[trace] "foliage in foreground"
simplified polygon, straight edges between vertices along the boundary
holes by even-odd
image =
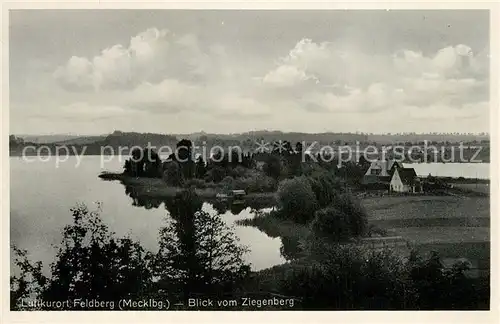
[[[148,265],[149,254],[138,243],[127,237],[119,239],[114,238],[99,216],[101,211],[99,206],[96,211],[91,211],[84,205],[79,205],[71,210],[73,214],[73,223],[63,228],[63,238],[56,257],[56,261],[51,265],[51,274],[48,278],[42,274],[42,264],[38,261],[33,268],[27,259],[26,252],[18,250],[18,258],[16,262],[21,271],[20,277],[11,277],[11,307],[15,309],[22,306],[20,301],[31,297],[47,301],[62,301],[79,298],[91,300],[96,298],[109,301],[125,298],[140,298],[145,296],[152,283],[152,275]]]
[[[186,191],[177,196],[171,211],[171,220],[160,230],[158,254],[144,250],[139,243],[128,237],[116,239],[100,219],[100,209],[91,212],[84,204],[72,209],[74,222],[63,229],[63,238],[49,276],[42,274],[42,262],[33,263],[28,260],[26,252],[15,249],[17,253],[16,264],[21,273],[11,277],[11,310],[23,309],[23,301],[36,299],[48,302],[80,299],[112,301],[116,303],[121,299],[137,300],[158,296],[181,300],[193,295],[210,293],[216,295],[229,291],[236,291],[240,282],[249,274],[249,266],[243,262],[243,258],[246,248],[238,244],[233,232],[224,224],[219,215],[201,211],[201,204],[193,192]],[[82,309],[69,303],[66,309]],[[48,304],[40,309],[51,309]]]
[[[379,251],[366,251],[351,245],[332,245],[320,240],[309,245],[309,257],[299,261],[265,270],[258,274],[254,284],[263,289],[274,289],[285,295],[298,297],[302,309],[329,310],[399,310],[424,309],[428,310],[467,309],[489,309],[489,278],[473,279],[466,276],[467,265],[459,262],[450,269],[444,269],[437,254],[433,253],[425,258],[413,251],[408,258],[404,258],[387,249]]]

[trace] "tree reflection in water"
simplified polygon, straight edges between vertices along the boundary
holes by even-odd
[[[244,210],[248,208],[254,210],[260,210],[274,206],[274,199],[251,198],[234,203],[230,200],[220,200],[216,199],[206,200],[218,214],[225,215],[228,211],[233,215],[237,216]],[[173,197],[156,198],[145,195],[140,195],[138,190],[132,186],[124,184],[125,188],[125,193],[131,198],[133,206],[140,207],[147,209],[160,208],[163,203],[169,214],[174,218],[178,214],[179,204]],[[299,238],[293,235],[289,236],[285,235],[280,235],[278,228],[253,225],[249,225],[258,229],[267,235],[272,238],[280,238],[282,244],[280,248],[280,253],[288,262],[299,258],[302,251]]]

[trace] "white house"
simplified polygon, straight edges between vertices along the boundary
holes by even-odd
[[[420,191],[420,181],[415,171],[415,169],[411,168],[396,168],[391,178],[390,185],[390,190],[396,192],[407,192],[414,193]]]

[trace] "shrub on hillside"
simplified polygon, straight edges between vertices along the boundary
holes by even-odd
[[[312,219],[316,210],[318,205],[309,181],[304,177],[295,177],[297,178],[283,180],[279,185],[277,195],[280,212],[282,216],[293,220],[300,223],[306,223]]]
[[[217,183],[223,180],[226,175],[226,171],[223,167],[215,166],[208,170],[205,175],[203,179],[207,182],[212,182]]]
[[[333,173],[329,172],[321,171],[323,172],[316,172],[307,179],[311,182],[311,187],[315,195],[318,202],[319,208],[323,208],[329,205],[343,193],[344,189],[342,185],[339,180]]]
[[[307,266],[293,268],[283,275],[279,283],[279,290],[283,294],[303,297],[302,306],[306,309],[386,309],[400,308],[404,303],[404,287],[401,279],[405,275],[399,270],[403,268],[401,262],[390,254],[376,253],[369,255],[352,246],[334,246],[330,244],[320,245],[317,259],[313,257],[309,258]]]
[[[368,309],[379,310],[396,309],[400,310],[419,309],[435,310],[468,309],[489,309],[489,291],[488,280],[480,280],[469,278],[464,275],[464,268],[457,264],[450,270],[443,269],[436,254],[426,257],[410,257],[408,261],[389,250],[377,251],[365,251],[349,245],[336,245],[327,244],[318,246],[318,253],[302,264],[293,265],[284,272],[273,274],[273,280],[278,283],[277,289],[282,294],[302,297],[301,305],[303,309],[318,309],[359,310]]]
[[[351,195],[347,193],[343,193],[334,200],[331,205],[332,207],[349,216],[349,224],[350,230],[352,235],[356,237],[365,235],[367,231],[368,227],[367,220],[367,213],[361,204],[359,200],[355,198]]]
[[[339,195],[334,198],[329,206],[317,211],[311,225],[311,230],[316,234],[330,239],[336,241],[346,241],[354,237],[358,237],[367,234],[368,230],[366,211],[362,208],[361,204],[348,194],[344,193]]]
[[[262,174],[255,174],[250,177],[240,178],[235,179],[235,189],[240,189],[245,190],[247,193],[254,192],[252,193],[270,192],[274,191],[276,188],[276,182],[273,178],[266,176]]]
[[[339,210],[334,207],[329,207],[322,209],[315,212],[315,216],[311,224],[311,229],[316,235],[320,235],[326,237],[335,241],[346,241],[350,239],[353,235],[351,230],[350,217],[345,213]]]

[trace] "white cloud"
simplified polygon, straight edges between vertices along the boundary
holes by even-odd
[[[254,98],[244,96],[237,93],[226,93],[215,88],[209,88],[198,85],[180,82],[176,80],[167,79],[157,84],[145,83],[140,85],[133,90],[123,92],[118,100],[123,106],[147,112],[166,114],[172,113],[189,112],[193,112],[216,116],[223,116],[228,117],[232,115],[237,118],[245,117],[260,116],[270,113],[269,106],[263,104]]]
[[[178,36],[165,29],[161,30],[155,28],[151,28],[132,37],[127,47],[117,44],[105,49],[98,55],[91,59],[74,56],[64,65],[57,68],[53,75],[60,84],[71,90],[87,90],[91,88],[98,91],[133,87],[143,82],[157,82],[168,76],[173,77],[189,74],[197,69],[196,60],[200,58],[200,53],[195,36],[191,35]]]
[[[115,105],[96,105],[86,102],[76,102],[71,104],[62,106],[54,112],[66,117],[66,118],[87,120],[112,118],[129,116],[130,117],[141,112],[131,109],[125,109],[122,107]]]
[[[264,77],[263,82],[267,84],[271,80],[283,87],[290,87],[291,92],[301,91],[300,100],[305,110],[319,112],[347,112],[351,113],[374,112],[381,110],[396,110],[406,106],[424,110],[426,115],[439,117],[439,108],[432,109],[428,107],[440,107],[447,115],[454,111],[465,116],[463,111],[472,108],[471,104],[488,101],[488,78],[484,68],[487,64],[483,56],[475,55],[470,47],[460,44],[454,47],[446,47],[431,55],[424,55],[420,52],[409,50],[399,50],[391,56],[370,55],[354,49],[328,42],[315,43],[307,38],[298,42],[288,55],[281,59],[279,65]],[[316,86],[312,87],[305,82],[311,79],[316,80]],[[345,89],[339,93],[331,89]]]
[[[226,119],[237,130],[239,125],[251,125],[253,129],[264,127],[287,129],[292,126],[303,130],[305,122],[319,129],[352,127],[356,130],[375,127],[388,127],[399,118],[420,122],[441,119],[456,113],[455,121],[468,119],[477,122],[476,128],[487,127],[487,121],[477,114],[488,114],[484,104],[488,99],[488,62],[485,53],[475,54],[469,46],[462,44],[443,48],[430,54],[414,50],[404,49],[388,54],[375,54],[364,52],[354,46],[332,42],[315,42],[310,39],[302,39],[269,70],[273,57],[246,56],[236,50],[217,44],[204,44],[194,34],[177,35],[167,30],[152,28],[132,37],[128,46],[117,44],[109,47],[93,58],[72,57],[54,72],[55,80],[66,89],[65,99],[73,97],[76,104],[65,103],[59,113],[82,118],[107,118],[113,116],[148,119],[155,122],[166,115],[198,117],[200,121],[220,125]]]
[[[305,71],[301,70],[295,66],[291,65],[281,65],[276,69],[270,72],[264,76],[263,81],[264,83],[273,85],[279,87],[290,87],[299,84],[303,81],[305,81],[316,78],[306,75]]]

